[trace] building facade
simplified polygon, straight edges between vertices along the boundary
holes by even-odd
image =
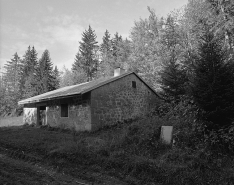
[[[47,125],[53,127],[57,127],[74,129],[77,131],[89,130],[88,131],[96,130],[104,126],[115,124],[118,122],[122,122],[126,120],[138,118],[148,114],[158,106],[160,105],[161,100],[155,91],[134,72],[127,72],[129,73],[117,74],[116,76],[97,80],[91,82],[63,88],[30,98],[19,102],[19,104],[24,104],[24,112],[23,121],[28,124]]]

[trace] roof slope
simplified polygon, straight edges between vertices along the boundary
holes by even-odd
[[[70,96],[78,95],[80,94],[81,95],[92,90],[111,82],[121,78],[130,74],[134,74],[142,81],[158,96],[154,89],[153,89],[140,77],[134,72],[127,72],[115,77],[108,77],[102,78],[88,82],[83,83],[75,85],[69,86],[68,86],[44,93],[30,98],[19,101],[18,104],[27,104],[40,102],[55,99],[62,98]]]

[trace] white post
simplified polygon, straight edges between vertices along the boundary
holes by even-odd
[[[173,126],[162,126],[161,129],[160,138],[163,143],[167,144],[171,144],[172,140],[172,138]]]

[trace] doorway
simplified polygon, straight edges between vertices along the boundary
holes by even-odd
[[[46,106],[40,106],[39,109],[39,125],[46,125]]]

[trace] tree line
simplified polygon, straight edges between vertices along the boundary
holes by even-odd
[[[112,76],[114,68],[121,67],[128,71],[135,71],[155,89],[159,92],[161,96],[166,102],[173,103],[177,103],[184,99],[188,99],[196,105],[202,113],[200,117],[209,122],[216,123],[213,125],[224,125],[229,124],[233,121],[234,103],[234,62],[233,58],[234,26],[234,3],[230,0],[189,0],[187,4],[184,8],[171,12],[167,17],[157,17],[155,12],[152,8],[148,7],[149,14],[148,18],[135,21],[134,26],[130,29],[129,39],[125,39],[117,33],[112,36],[107,29],[102,39],[102,44],[98,44],[95,30],[89,25],[88,29],[83,32],[81,41],[79,43],[79,49],[76,55],[71,70],[66,68],[59,79],[59,73],[57,68],[53,69],[48,50],[44,52],[41,58],[37,62],[37,55],[34,47],[28,48],[22,60],[18,59],[17,53],[5,66],[6,72],[1,83],[6,88],[1,88],[1,102],[9,102],[9,107],[15,107],[16,102],[20,99],[29,97],[61,87],[89,81],[102,77],[108,76]],[[10,71],[19,71],[14,74]]]
[[[0,110],[0,115],[17,114],[15,115],[21,114],[22,108],[18,106],[18,101],[27,98],[34,96],[53,90],[57,89],[59,86],[59,72],[57,66],[53,67],[53,63],[51,61],[50,54],[48,50],[44,51],[40,59],[38,59],[36,50],[34,46],[33,47],[29,46],[22,59],[18,56],[17,51],[13,56],[13,58],[4,65],[4,72],[1,78],[0,87],[0,103],[1,101]]]

